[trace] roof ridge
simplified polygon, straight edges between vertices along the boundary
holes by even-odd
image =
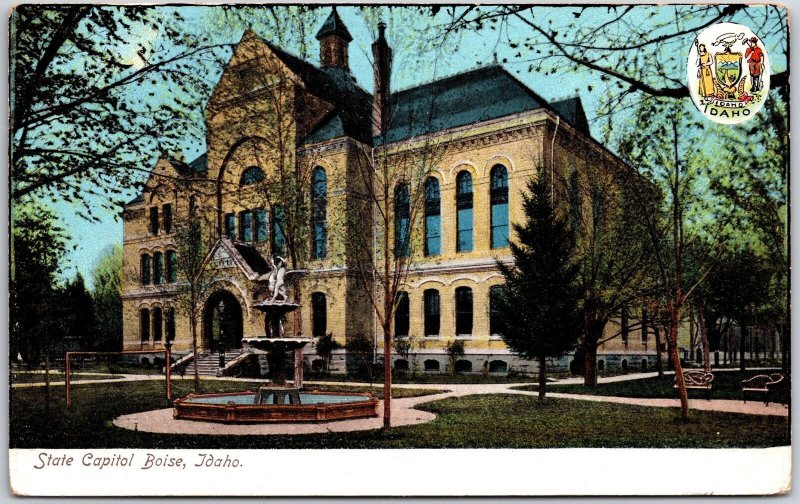
[[[442,77],[435,78],[412,85],[392,92],[392,95],[403,93],[409,91],[428,85],[442,82],[451,79],[472,73],[483,71],[493,68],[498,68],[507,72],[501,64],[493,63],[488,63],[490,64],[481,65],[462,71]]]

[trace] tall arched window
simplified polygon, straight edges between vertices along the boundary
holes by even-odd
[[[313,174],[312,200],[313,238],[312,251],[314,259],[324,259],[327,255],[327,229],[326,225],[327,213],[327,179],[325,170],[320,167],[315,167]]]
[[[439,291],[435,289],[428,289],[424,291],[424,332],[425,336],[438,336],[440,333],[440,298]]]
[[[245,169],[241,176],[240,181],[240,186],[245,186],[253,184],[263,180],[265,177],[264,172],[259,167],[253,166]]]
[[[473,317],[473,297],[472,289],[468,287],[460,287],[455,290],[456,336],[472,335]]]
[[[165,313],[165,333],[167,341],[173,341],[175,338],[175,308],[168,308]]]
[[[491,185],[490,193],[491,215],[491,248],[500,248],[508,246],[509,238],[509,221],[508,202],[509,198],[508,187],[508,177],[506,167],[499,164],[493,167],[490,173]]]
[[[398,297],[394,320],[395,330],[395,337],[405,337],[409,335],[410,323],[410,306],[408,293],[404,291],[397,292]]]
[[[326,297],[324,293],[318,292],[314,292],[311,297],[312,305],[312,336],[316,337],[325,336],[327,329],[327,314]]]
[[[408,257],[410,254],[410,191],[408,183],[400,183],[395,190],[395,238],[395,255],[398,257]]]
[[[147,254],[143,254],[140,258],[140,279],[142,285],[149,285],[151,280],[151,257]]]
[[[153,341],[160,341],[162,338],[162,330],[163,328],[162,323],[163,313],[161,308],[157,307],[152,310],[153,336]]]
[[[499,313],[499,302],[503,287],[502,285],[495,285],[490,287],[489,296],[489,315],[490,335],[501,335],[505,334],[506,329],[504,320]]]
[[[467,252],[473,250],[473,187],[471,174],[467,171],[461,171],[456,178],[457,233],[457,252]]]
[[[148,309],[144,308],[140,310],[140,339],[143,343],[149,341],[150,337],[150,313]]]
[[[282,207],[276,205],[272,207],[272,253],[283,255],[286,253],[286,244],[285,223],[284,212]]]
[[[435,256],[441,254],[441,219],[440,190],[438,180],[434,177],[430,177],[426,180],[425,187],[425,245],[424,250],[425,256]]]
[[[162,285],[164,278],[164,260],[162,252],[156,252],[153,257],[153,281],[154,285]]]
[[[166,253],[166,269],[167,273],[166,275],[168,283],[173,283],[177,281],[177,253],[173,250],[168,250]]]

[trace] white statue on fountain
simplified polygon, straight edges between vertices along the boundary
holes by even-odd
[[[272,294],[271,301],[277,301],[280,295],[282,299],[279,301],[286,301],[287,295],[285,283],[286,269],[286,260],[279,256],[275,256],[275,260],[271,255],[268,259],[268,263],[271,269],[268,278],[268,287],[271,294]]]

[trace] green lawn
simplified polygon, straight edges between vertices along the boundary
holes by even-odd
[[[116,416],[169,406],[163,396],[163,382],[150,381],[75,386],[73,408],[65,410],[63,388],[53,389],[50,402],[45,400],[43,389],[11,389],[10,447],[15,448],[260,448],[492,448],[507,447],[530,448],[586,447],[764,447],[790,444],[788,418],[693,411],[689,425],[677,422],[677,409],[651,408],[550,398],[544,407],[537,405],[535,397],[511,395],[469,396],[426,403],[420,407],[439,415],[434,421],[424,424],[392,429],[387,432],[376,431],[305,436],[208,436],[162,435],[128,431],[114,427],[111,422]],[[205,391],[230,391],[250,387],[252,383],[208,380],[203,383]],[[187,394],[191,385],[190,379],[176,384],[176,394]],[[410,393],[405,389],[394,389],[400,393]]]
[[[644,398],[671,398],[676,396],[673,388],[674,376],[670,374],[660,378],[656,377],[636,380],[600,384],[592,388],[587,388],[580,384],[549,384],[547,389],[554,392],[581,394]],[[741,380],[760,374],[768,374],[775,371],[727,371],[715,373],[710,395],[710,399],[741,399]],[[705,398],[707,392],[703,390],[689,390],[689,398]],[[523,390],[538,390],[537,385],[525,385],[517,388]],[[753,400],[759,400],[755,396]]]
[[[11,383],[45,383],[45,373],[33,373],[11,372]],[[105,379],[119,379],[123,378],[122,376],[103,374],[71,373],[71,380]],[[65,382],[65,374],[60,372],[50,372],[50,383]]]

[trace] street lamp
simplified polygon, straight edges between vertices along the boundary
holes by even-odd
[[[166,372],[166,396],[168,400],[171,400],[171,351],[172,343],[169,339],[164,343],[165,350]]]

